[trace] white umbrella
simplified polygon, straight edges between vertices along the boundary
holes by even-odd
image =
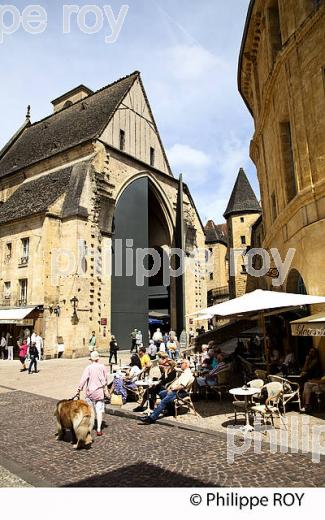
[[[300,306],[317,304],[321,303],[325,303],[325,297],[321,296],[307,295],[274,291],[269,291],[258,289],[237,298],[209,307],[205,308],[193,314],[198,316],[208,314],[221,317],[235,317],[239,318],[258,313],[262,320],[262,330],[264,338],[264,347],[266,344],[265,319],[265,314],[272,309],[276,309],[279,312]],[[266,353],[267,367],[268,365],[268,357]]]

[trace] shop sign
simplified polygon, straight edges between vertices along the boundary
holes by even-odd
[[[306,324],[291,324],[292,335],[295,336],[313,336],[318,337],[325,336],[325,324],[308,323]]]

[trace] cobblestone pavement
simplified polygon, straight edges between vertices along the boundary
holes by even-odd
[[[15,488],[27,487],[31,487],[30,484],[29,484],[4,468],[0,466],[0,487],[2,488],[6,487]]]
[[[55,404],[53,399],[19,391],[13,391],[0,395],[0,462],[4,460],[12,461],[22,470],[15,473],[30,481],[26,476],[26,471],[41,485],[47,486],[128,487],[145,487],[254,486],[324,486],[325,480],[323,465],[312,462],[310,456],[298,454],[271,454],[265,450],[262,454],[254,454],[251,449],[243,455],[236,458],[234,464],[228,464],[226,457],[227,451],[226,436],[222,434],[210,435],[192,431],[187,431],[158,424],[147,426],[140,424],[134,420],[113,416],[105,416],[106,426],[103,437],[96,438],[90,450],[74,451],[70,442],[58,442],[55,437],[55,421],[53,415]]]

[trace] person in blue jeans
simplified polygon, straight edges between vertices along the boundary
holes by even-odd
[[[141,421],[145,424],[150,424],[155,423],[161,413],[173,403],[177,396],[177,391],[181,397],[186,396],[186,388],[195,380],[189,367],[189,360],[183,359],[181,366],[182,372],[175,382],[171,384],[169,389],[163,391],[159,394],[161,401],[159,405],[155,409],[148,417],[140,418]]]

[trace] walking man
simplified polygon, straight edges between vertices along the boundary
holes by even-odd
[[[90,353],[95,350],[96,344],[96,336],[95,331],[92,331],[92,335],[89,340],[88,347],[89,347],[89,351]]]
[[[43,341],[42,337],[38,334],[36,334],[35,337],[35,343],[38,353],[38,360],[41,360],[42,356],[43,345]]]
[[[31,374],[33,366],[34,366],[34,373],[36,373],[38,372],[37,367],[38,351],[35,343],[31,343],[31,344],[28,350],[29,351],[30,365],[29,363],[28,373]]]
[[[8,360],[13,360],[13,337],[9,334],[7,342],[7,348],[8,356]]]
[[[5,360],[5,355],[7,344],[6,340],[5,335],[3,332],[1,338],[0,342],[1,358],[3,360]]]
[[[105,410],[104,405],[104,398],[107,391],[107,372],[105,366],[101,363],[99,363],[99,353],[95,350],[90,353],[90,358],[91,364],[85,368],[80,381],[78,389],[78,393],[79,395],[81,390],[85,389],[86,401],[93,406],[96,417],[96,424],[97,436],[101,436],[104,434],[101,430],[103,414]]]
[[[131,352],[132,354],[133,350],[137,351],[136,343],[137,329],[135,329],[131,332],[130,337],[131,335],[131,347],[130,354]]]
[[[118,344],[114,335],[111,336],[111,337],[109,353],[109,363],[112,363],[112,358],[114,357],[115,364],[117,364],[117,353],[119,349]]]

